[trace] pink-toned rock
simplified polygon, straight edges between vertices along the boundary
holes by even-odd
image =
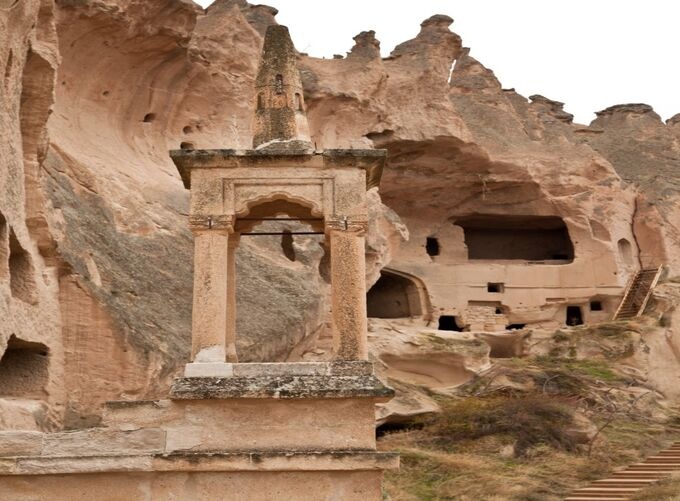
[[[0,144],[0,211],[0,352],[4,354],[13,334],[10,356],[36,362],[46,348],[50,368],[31,398],[39,404],[6,411],[2,416],[18,415],[26,427],[76,427],[97,422],[100,402],[110,399],[164,396],[171,377],[188,358],[191,294],[192,240],[184,225],[189,198],[166,152],[171,149],[244,147],[250,144],[254,78],[264,29],[275,22],[276,9],[236,0],[218,1],[205,11],[189,1],[61,2],[26,0],[0,13],[0,67],[5,70],[0,92],[0,131],[11,140]],[[550,328],[564,324],[577,306],[586,324],[610,319],[631,273],[640,266],[668,265],[670,276],[678,275],[680,240],[678,186],[680,120],[677,115],[664,124],[647,105],[620,105],[603,110],[589,127],[573,123],[561,103],[536,95],[528,99],[503,86],[450,29],[452,18],[438,15],[423,21],[418,36],[397,46],[388,58],[380,58],[379,42],[371,31],[359,33],[346,59],[321,59],[298,55],[312,141],[318,148],[375,146],[389,151],[380,193],[368,194],[371,217],[367,239],[367,285],[378,281],[382,267],[412,283],[420,308],[414,315],[434,329],[442,319],[451,328],[473,328],[492,333],[525,324]],[[328,258],[313,238],[286,243],[272,238],[243,244],[239,258],[239,348],[242,361],[331,357],[324,335],[328,318]],[[475,259],[475,237],[504,228],[512,233],[531,226],[544,244],[569,237],[574,255],[559,248],[545,259]],[[508,250],[503,239],[482,245],[483,249]]]

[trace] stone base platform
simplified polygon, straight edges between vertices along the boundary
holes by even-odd
[[[398,468],[398,454],[375,451],[374,403],[389,399],[392,393],[372,373],[372,365],[366,361],[316,364],[233,364],[231,377],[185,377],[176,379],[169,400],[108,402],[101,427],[58,433],[20,432],[0,432],[0,499],[74,499],[127,500],[131,499],[174,500],[232,499],[237,500],[380,500],[383,470]]]
[[[25,499],[125,501],[134,500],[213,500],[218,499],[241,500],[377,500],[381,498],[382,471],[398,466],[397,454],[353,451],[337,452],[205,453],[185,453],[118,456],[0,458],[0,499]]]
[[[110,473],[0,477],[0,498],[9,500],[100,501],[213,501],[218,500],[241,501],[325,501],[350,501],[380,500],[382,473],[370,471],[351,471],[345,472],[329,471],[220,472],[200,472]]]

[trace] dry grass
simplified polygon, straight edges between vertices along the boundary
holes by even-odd
[[[514,445],[514,456],[519,457],[524,456],[531,447],[541,444],[546,444],[556,449],[571,451],[575,450],[577,444],[567,431],[572,422],[572,412],[565,404],[551,397],[530,394],[520,398],[516,397],[493,396],[488,398],[471,397],[456,401],[442,403],[443,412],[429,421],[427,429],[427,435],[424,439],[429,446],[443,450],[454,450],[469,442],[488,436],[502,437]]]
[[[660,482],[639,492],[635,495],[631,497],[631,501],[680,501],[680,475],[676,475]]]
[[[439,398],[443,413],[418,423],[419,428],[388,434],[379,440],[381,450],[398,450],[402,456],[402,470],[386,474],[386,498],[395,501],[428,500],[501,500],[548,501],[562,499],[573,489],[608,474],[615,467],[630,463],[666,446],[674,439],[664,427],[663,416],[655,399],[639,400],[640,388],[631,388],[631,382],[603,362],[545,359],[512,360],[465,386],[457,397]],[[577,444],[569,429],[577,409],[602,429],[592,447],[587,443]]]

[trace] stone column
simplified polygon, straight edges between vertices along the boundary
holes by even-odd
[[[229,237],[227,263],[227,303],[226,307],[227,311],[226,340],[226,362],[237,363],[238,359],[236,349],[236,272],[235,259],[236,251],[240,241],[240,234],[236,233],[232,233]]]
[[[334,359],[339,360],[364,360],[368,359],[367,348],[367,321],[366,298],[365,269],[365,226],[361,224],[350,224],[346,221],[330,225],[332,319],[334,343]]]
[[[230,234],[227,229],[217,228],[194,230],[194,278],[192,324],[192,361],[200,363],[207,362],[225,362],[226,356],[228,264],[228,257]]]

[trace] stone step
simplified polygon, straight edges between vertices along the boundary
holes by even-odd
[[[644,462],[632,464],[631,467],[636,467],[641,466],[645,467],[646,466],[664,466],[662,467],[668,466],[672,466],[672,464],[667,462],[647,461],[647,460]]]
[[[636,471],[645,470],[663,469],[674,470],[675,466],[671,464],[665,463],[660,464],[652,463],[639,463],[637,464],[631,465],[624,470],[617,471],[617,473],[625,471]]]
[[[571,494],[577,496],[586,496],[595,498],[599,499],[602,498],[617,497],[620,499],[628,499],[632,495],[639,491],[637,488],[632,490],[624,491],[613,491],[609,492],[596,490],[580,490]]]
[[[645,472],[627,471],[617,473],[613,473],[610,478],[661,478],[671,473],[659,472]]]
[[[601,497],[585,495],[583,496],[570,496],[564,499],[566,501],[619,501],[627,499],[628,496],[623,495],[619,496],[613,496]]]
[[[636,492],[639,490],[637,487],[603,487],[601,488],[590,487],[586,488],[578,489],[573,493],[581,495],[589,494],[587,495],[596,494],[628,494]]]
[[[632,478],[623,478],[611,479],[605,478],[607,479],[593,481],[592,485],[604,486],[606,485],[613,486],[613,484],[626,486],[629,485],[641,485],[652,484],[657,481],[654,479],[644,479],[640,480]]]

